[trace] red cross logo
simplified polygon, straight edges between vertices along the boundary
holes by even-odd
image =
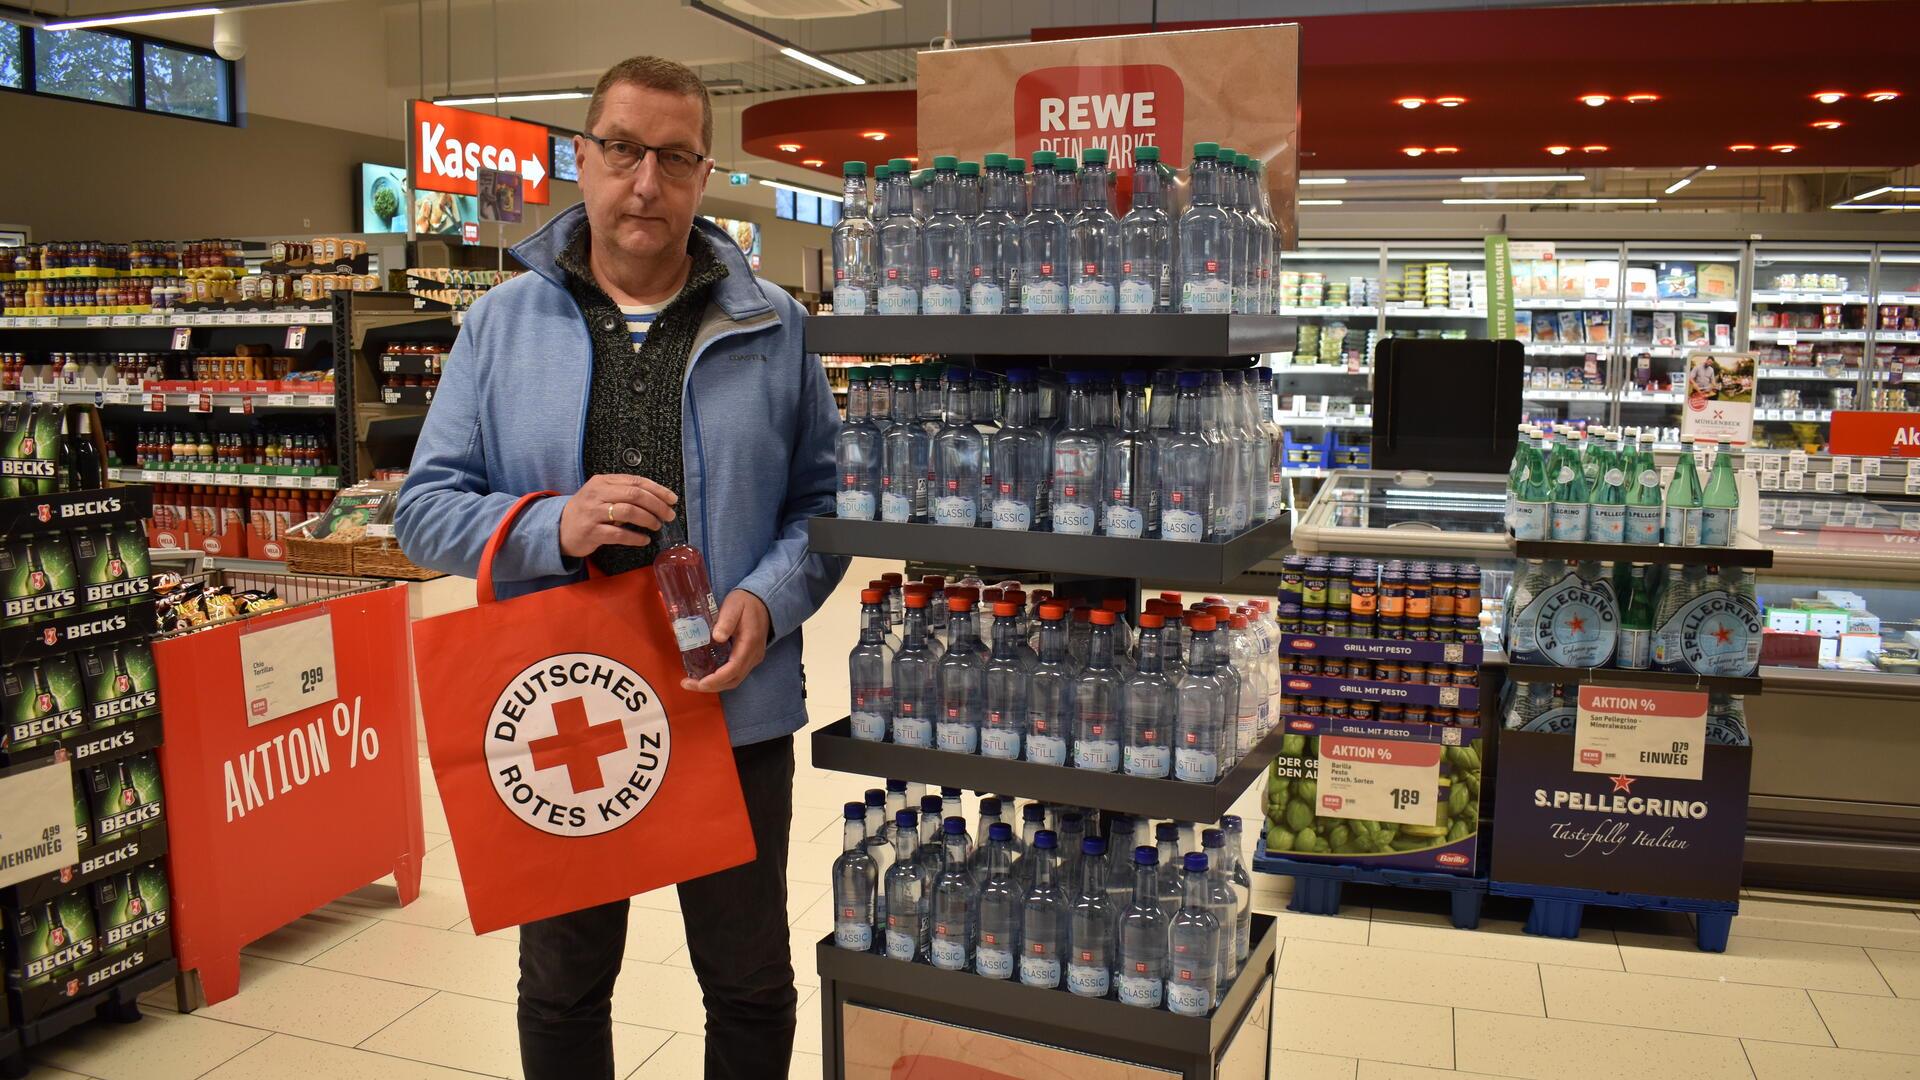
[[[592,725],[588,719],[582,698],[576,697],[553,703],[556,734],[531,741],[528,745],[536,771],[564,765],[575,794],[600,789],[604,783],[599,763],[600,757],[623,750],[627,744],[620,722],[614,721]]]

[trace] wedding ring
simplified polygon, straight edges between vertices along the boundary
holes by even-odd
[[[614,514],[614,504],[609,501],[606,505],[606,514],[608,523],[613,524],[618,524]]]

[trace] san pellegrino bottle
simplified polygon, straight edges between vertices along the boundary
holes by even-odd
[[[930,505],[932,521],[940,525],[972,527],[979,523],[978,501],[981,489],[983,442],[981,434],[972,421],[968,370],[957,366],[947,368],[945,420],[933,442],[934,490]]]
[[[1683,436],[1673,475],[1665,494],[1666,515],[1663,538],[1665,544],[1676,546],[1696,546],[1700,544],[1701,523],[1703,519],[1703,495],[1695,464],[1694,436]]]
[[[1201,393],[1206,381],[1205,372],[1180,372],[1171,428],[1157,450],[1159,498],[1159,539],[1197,542],[1206,539],[1211,498],[1214,448],[1201,434]]]
[[[1002,601],[994,605],[992,650],[985,669],[985,708],[980,737],[980,753],[986,757],[1011,760],[1020,759],[1026,725],[1029,671],[1018,649],[1018,605]]]
[[[1062,978],[1062,954],[1066,944],[1068,904],[1060,878],[1060,861],[1056,850],[1057,838],[1053,831],[1043,829],[1036,834],[1028,862],[1032,877],[1023,899],[1019,977],[1024,985],[1048,989],[1058,988]]]
[[[1158,904],[1159,859],[1154,847],[1140,846],[1132,851],[1133,895],[1131,903],[1120,915],[1117,933],[1116,988],[1118,999],[1122,1004],[1152,1009],[1158,1009],[1163,1001],[1169,925]]]
[[[851,520],[872,520],[878,511],[882,469],[881,434],[869,416],[868,370],[861,366],[848,368],[848,402],[845,422],[836,437],[835,452],[838,483],[835,506],[836,517]]]
[[[1069,226],[1060,211],[1055,154],[1040,150],[1033,155],[1032,207],[1020,223],[1020,242],[1022,262],[1021,312],[1036,314],[1059,314],[1067,311],[1067,289],[1069,258]]]
[[[1166,980],[1166,999],[1168,1010],[1181,1015],[1206,1016],[1215,1003],[1218,985],[1221,926],[1212,908],[1208,875],[1208,856],[1197,851],[1184,854],[1183,899],[1168,928],[1169,951]]]
[[[1086,666],[1074,682],[1075,732],[1073,746],[1074,767],[1101,772],[1115,772],[1120,767],[1122,730],[1121,715],[1122,678],[1114,666],[1113,628],[1116,620],[1113,612],[1104,609],[1091,612],[1091,632]]]
[[[1132,202],[1127,214],[1119,221],[1120,255],[1117,296],[1118,313],[1139,314],[1170,310],[1171,293],[1172,220],[1167,211],[1159,148],[1154,146],[1134,147]]]
[[[1115,916],[1108,892],[1108,863],[1105,841],[1097,837],[1087,837],[1082,841],[1077,891],[1069,915],[1067,987],[1071,993],[1085,997],[1105,998],[1111,993],[1115,956]]]
[[[1554,461],[1550,466],[1554,486],[1552,504],[1551,539],[1557,541],[1587,541],[1589,519],[1588,488],[1582,462],[1582,433],[1575,431],[1569,433],[1569,438],[1556,447]]]
[[[887,646],[883,592],[867,588],[861,592],[861,629],[859,639],[849,655],[849,675],[851,694],[851,734],[856,739],[885,742],[892,717],[894,651]]]
[[[1069,759],[1069,743],[1074,714],[1074,670],[1067,649],[1068,631],[1064,604],[1048,603],[1040,608],[1041,625],[1039,659],[1028,679],[1028,729],[1026,737],[1026,760],[1039,764],[1066,765]]]
[[[935,881],[932,905],[932,924],[929,936],[929,954],[932,965],[946,970],[967,971],[973,966],[976,908],[976,887],[970,868],[971,853],[962,818],[949,816],[942,825],[945,850],[943,865]]]
[[[1627,542],[1633,544],[1657,544],[1661,542],[1663,518],[1662,494],[1659,471],[1653,455],[1654,434],[1647,432],[1639,435],[1635,445],[1627,448],[1629,456],[1624,535]]]
[[[1740,496],[1730,448],[1723,444],[1718,447],[1713,463],[1712,471],[1704,493],[1699,542],[1702,546],[1731,546],[1734,542],[1740,505]]]
[[[940,700],[936,658],[928,646],[926,619],[927,597],[921,592],[906,598],[905,631],[901,647],[893,661],[894,714],[892,727],[893,743],[926,749],[934,745],[933,720],[939,714]]]
[[[1216,964],[1215,1005],[1238,971],[1235,937],[1235,928],[1239,899],[1231,877],[1231,861],[1226,849],[1226,836],[1223,829],[1204,829],[1201,835],[1203,851],[1208,861],[1207,882],[1208,907],[1220,927],[1220,938]]]
[[[934,174],[929,191],[930,213],[922,229],[923,282],[920,296],[921,313],[930,315],[961,314],[964,305],[968,257],[964,219],[959,215],[958,160],[954,156],[935,157]]]
[[[1069,390],[1064,427],[1052,444],[1050,483],[1050,506],[1053,532],[1090,535],[1095,531],[1103,484],[1100,470],[1102,451],[1101,439],[1091,430],[1092,404],[1089,392],[1095,373],[1075,370],[1068,373]]]
[[[967,597],[957,596],[949,600],[949,646],[937,669],[941,696],[941,712],[935,726],[936,746],[940,749],[958,753],[972,754],[978,752],[984,714],[986,663],[978,647],[978,636],[973,626],[972,603]]]
[[[969,283],[968,311],[973,314],[1000,314],[1008,310],[1009,279],[1021,272],[1020,241],[1016,208],[1018,199],[1017,183],[1007,172],[1007,154],[994,153],[984,156],[985,171],[981,182],[986,206],[974,220],[968,232]]]
[[[1536,430],[1516,448],[1517,474],[1514,479],[1512,529],[1516,540],[1546,540],[1552,536],[1553,502],[1553,484],[1543,452],[1544,436]]]
[[[911,366],[895,366],[892,370],[892,423],[886,428],[882,440],[883,471],[881,493],[881,519],[892,522],[924,521],[926,516],[927,479],[931,457],[930,441],[918,418],[915,402],[914,372]]]
[[[1246,214],[1244,189],[1239,163],[1243,160],[1236,150],[1224,146],[1219,149],[1218,166],[1220,181],[1221,205],[1229,221],[1230,248],[1228,260],[1232,311],[1243,313],[1247,311],[1250,291],[1250,262],[1249,255],[1253,234],[1251,219]]]
[[[925,959],[927,952],[927,895],[916,856],[920,838],[915,810],[903,809],[896,813],[893,837],[894,861],[884,877],[887,909],[886,917],[885,952],[890,958],[910,962]]]
[[[1685,626],[1678,616],[1701,593],[1709,589],[1705,567],[1669,565],[1655,608],[1652,643],[1652,665],[1655,670],[1685,671],[1684,646]],[[1691,454],[1682,454],[1682,461],[1688,460]],[[1676,471],[1675,485],[1680,477]]]
[[[1593,474],[1588,493],[1589,502],[1587,531],[1590,541],[1604,543],[1624,543],[1625,539],[1627,473],[1625,464],[1610,446],[1596,441],[1588,450],[1593,469]]]
[[[1012,868],[1014,849],[1012,826],[1006,823],[995,823],[987,829],[984,864],[985,874],[977,895],[975,970],[981,976],[994,979],[1012,979],[1016,969],[1016,959],[1020,954],[1020,930],[1023,919],[1024,893]]]
[[[1174,737],[1174,778],[1182,781],[1212,784],[1217,781],[1221,766],[1220,748],[1227,715],[1226,688],[1215,672],[1215,619],[1209,615],[1195,615],[1188,619],[1190,647],[1186,674],[1177,687],[1176,718]]]
[[[1243,964],[1250,953],[1251,937],[1251,889],[1252,881],[1244,856],[1243,821],[1238,815],[1225,815],[1219,820],[1226,837],[1226,850],[1230,863],[1228,875],[1237,895],[1234,928],[1236,964]]]
[[[1008,391],[1005,420],[994,439],[992,454],[996,491],[992,520],[993,528],[1020,531],[1032,530],[1038,513],[1041,488],[1047,483],[1050,466],[1047,455],[1047,437],[1035,424],[1033,410],[1034,372],[1030,369],[1013,369],[1008,372]]]
[[[1078,207],[1070,225],[1070,310],[1076,314],[1110,314],[1116,311],[1116,287],[1121,257],[1119,225],[1111,209],[1111,175],[1105,149],[1091,148],[1082,154]]]
[[[843,850],[831,868],[834,898],[834,940],[837,947],[854,951],[872,951],[874,944],[876,867],[865,845],[867,834],[864,803],[848,802],[844,806]]]
[[[851,161],[843,164],[844,189],[842,215],[833,230],[834,282],[833,297],[834,313],[841,315],[865,315],[875,310],[878,269],[878,232],[868,212],[865,162]]]
[[[1190,175],[1189,206],[1182,212],[1178,225],[1180,272],[1180,311],[1190,313],[1229,313],[1232,309],[1232,288],[1230,269],[1232,234],[1229,218],[1220,205],[1221,180],[1217,160],[1221,148],[1215,143],[1203,142],[1195,145]]]
[[[1619,668],[1645,670],[1651,666],[1652,656],[1653,608],[1646,566],[1634,563],[1630,568],[1628,585],[1621,606],[1621,620],[1616,653],[1616,663]]]
[[[1123,389],[1116,426],[1104,439],[1100,454],[1102,489],[1100,532],[1109,536],[1136,538],[1144,536],[1152,499],[1157,493],[1153,464],[1152,439],[1146,428],[1146,388],[1149,377],[1145,371],[1130,370],[1123,374]]]
[[[1582,450],[1581,464],[1590,490],[1598,481],[1602,470],[1603,453],[1606,449],[1609,433],[1606,427],[1596,425],[1587,432]]]
[[[1172,724],[1176,706],[1176,691],[1164,673],[1162,631],[1164,616],[1145,612],[1139,616],[1139,644],[1136,657],[1137,671],[1122,688],[1122,714],[1127,734],[1122,766],[1126,775],[1152,778],[1167,778],[1171,767]]]
[[[670,621],[686,674],[692,679],[703,679],[722,668],[731,657],[730,643],[713,640],[713,630],[719,611],[704,558],[687,540],[684,516],[676,516],[662,526],[658,540],[661,547],[653,562],[656,584]]]
[[[922,277],[920,221],[914,213],[909,161],[897,158],[889,162],[889,170],[886,212],[879,229],[880,261],[880,279],[876,297],[877,311],[883,315],[912,315],[920,313],[919,283]]]

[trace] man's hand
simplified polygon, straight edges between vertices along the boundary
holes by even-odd
[[[715,693],[737,687],[764,658],[770,629],[770,616],[764,603],[754,593],[736,589],[722,602],[712,635],[715,641],[731,644],[731,654],[728,662],[712,674],[701,680],[683,679],[682,688],[698,692]]]
[[[645,546],[652,540],[639,529],[656,530],[677,515],[672,508],[678,497],[664,486],[644,477],[620,474],[593,475],[565,504],[559,527],[559,538],[562,555],[582,559],[603,546]]]

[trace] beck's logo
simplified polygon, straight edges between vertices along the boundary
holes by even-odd
[[[512,814],[532,827],[560,837],[587,837],[611,831],[640,815],[666,779],[670,750],[669,721],[652,687],[634,670],[617,660],[592,653],[564,653],[531,664],[512,679],[495,703],[484,749],[495,792]]]

